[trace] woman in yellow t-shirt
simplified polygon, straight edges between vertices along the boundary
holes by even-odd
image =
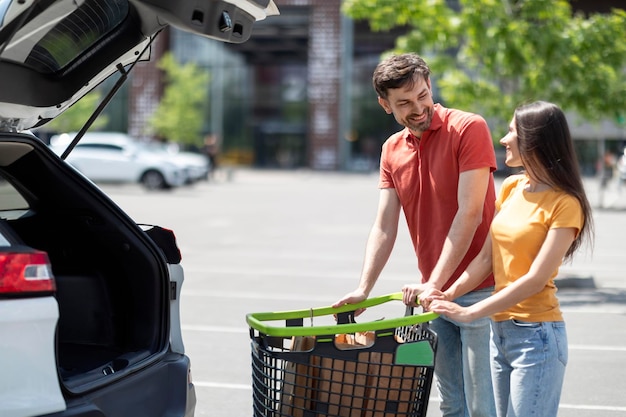
[[[491,317],[492,336],[490,346],[492,359],[491,366],[498,417],[538,415],[544,417],[557,416],[567,357],[567,336],[557,297],[554,279],[563,260],[569,260],[581,245],[592,233],[591,209],[584,188],[566,117],[560,108],[553,104],[540,101],[516,108],[507,135],[499,141],[506,149],[506,164],[511,167],[523,167],[525,172],[505,178],[496,202],[496,213],[483,249],[453,285],[444,292],[432,291],[420,295],[420,301],[426,308],[459,322],[468,322],[487,316]],[[452,301],[471,290],[492,271],[495,279],[495,291],[489,298],[468,307],[462,307]]]

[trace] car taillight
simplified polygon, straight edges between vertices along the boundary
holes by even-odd
[[[56,288],[55,283],[47,253],[39,251],[34,251],[30,252],[0,252],[0,294],[14,294],[18,295],[28,293],[54,292]]]

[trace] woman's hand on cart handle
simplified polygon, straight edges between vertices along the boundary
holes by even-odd
[[[366,300],[368,295],[361,290],[356,290],[351,292],[347,294],[332,305],[333,308],[337,308],[349,304],[356,304]],[[366,310],[365,308],[359,308],[355,310],[354,317],[358,316]]]
[[[433,287],[427,289],[419,295],[419,302],[422,306],[425,311],[431,311],[431,303],[436,300],[444,300],[444,301],[448,300],[445,293]]]

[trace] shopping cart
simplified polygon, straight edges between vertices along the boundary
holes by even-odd
[[[364,308],[371,312],[370,308],[392,301],[402,301],[402,293],[394,293],[338,308],[326,307],[280,312],[249,313],[245,318],[250,327],[252,354],[252,384],[254,417],[317,417],[328,416],[351,417],[425,417],[432,383],[437,340],[435,333],[429,329],[428,322],[438,316],[434,313],[413,314],[413,309],[407,308],[404,316],[361,323],[354,323],[354,310]],[[318,322],[327,317],[328,324],[313,325],[314,317]],[[305,319],[311,319],[311,325],[305,325]]]

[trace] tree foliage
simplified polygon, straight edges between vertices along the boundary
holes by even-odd
[[[616,9],[607,14],[575,15],[569,2],[564,0],[460,0],[454,3],[443,0],[344,0],[343,11],[352,18],[368,20],[373,31],[383,31],[399,26],[407,26],[407,34],[397,39],[394,53],[412,51],[424,56],[433,71],[432,77],[438,86],[440,95],[447,105],[481,113],[499,129],[504,129],[516,105],[527,101],[544,100],[555,102],[565,110],[574,111],[587,120],[597,121],[604,118],[615,120],[626,113],[626,11]]]
[[[179,64],[171,53],[166,53],[159,62],[159,68],[165,71],[166,85],[162,99],[149,122],[149,126],[152,133],[167,140],[187,145],[200,145],[202,141],[202,130],[208,102],[208,90],[209,74],[201,69],[195,64],[190,62],[184,65]]]
[[[98,90],[94,90],[86,95],[57,117],[45,125],[46,130],[60,133],[75,132],[80,130],[91,116],[99,104],[101,99],[101,94]],[[101,114],[94,122],[90,128],[97,129],[105,126],[108,122],[108,117]]]

